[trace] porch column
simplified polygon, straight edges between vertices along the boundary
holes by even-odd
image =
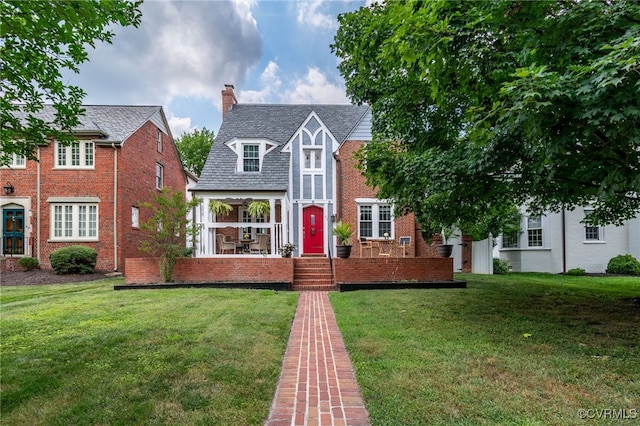
[[[275,218],[276,214],[276,201],[273,197],[269,199],[270,213],[269,217],[270,217],[271,241],[271,253],[272,255],[276,254],[276,228],[275,224],[276,222]]]

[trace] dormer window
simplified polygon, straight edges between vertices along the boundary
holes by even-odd
[[[263,160],[266,155],[278,145],[268,140],[258,139],[247,139],[245,140],[235,139],[226,143],[229,148],[237,154],[237,163],[236,172],[257,173],[261,172]]]
[[[260,146],[257,144],[243,144],[243,172],[260,172],[260,154],[259,156]]]

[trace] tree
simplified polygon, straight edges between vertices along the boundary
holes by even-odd
[[[183,166],[192,173],[199,177],[201,173],[213,143],[214,143],[214,132],[205,128],[201,130],[196,129],[191,133],[183,134],[180,138],[176,140],[176,145],[181,157]]]
[[[640,3],[629,0],[595,2],[571,0],[526,2],[500,1],[435,2],[412,1],[377,4],[339,16],[340,27],[331,48],[342,61],[338,67],[345,79],[349,96],[357,103],[368,103],[372,106],[374,139],[361,156],[363,171],[369,183],[379,188],[381,196],[397,200],[401,209],[414,211],[421,222],[474,222],[474,216],[508,204],[527,204],[532,212],[555,211],[591,204],[595,209],[586,221],[595,224],[618,224],[637,215],[640,208]]]
[[[66,69],[79,73],[78,65],[88,60],[86,45],[95,47],[96,40],[111,43],[115,34],[107,27],[114,24],[139,26],[141,16],[138,8],[141,2],[132,2],[119,0],[107,1],[84,0],[78,1],[0,1],[0,123],[0,166],[9,164],[11,157],[15,154],[36,160],[35,153],[38,146],[47,143],[51,137],[63,143],[69,143],[73,140],[72,129],[80,123],[78,117],[83,111],[81,107],[84,91],[79,87],[63,84],[61,70]],[[45,119],[38,115],[46,101],[52,103],[56,112],[54,117]]]
[[[160,193],[155,194],[151,203],[141,203],[142,207],[151,209],[151,215],[148,220],[141,224],[141,229],[147,231],[147,236],[141,243],[139,250],[160,258],[160,272],[165,282],[171,282],[174,268],[177,258],[184,252],[187,238],[195,242],[198,231],[198,225],[190,221],[188,217],[194,207],[199,204],[200,200],[196,198],[186,202],[184,193],[180,191],[171,192],[165,187]]]

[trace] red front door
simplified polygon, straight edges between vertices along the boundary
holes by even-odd
[[[303,253],[309,254],[320,253],[324,253],[324,229],[323,210],[321,207],[313,206],[303,208]]]

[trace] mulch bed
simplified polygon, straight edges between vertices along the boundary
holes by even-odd
[[[4,286],[15,285],[37,285],[56,284],[73,283],[93,281],[107,278],[113,274],[106,271],[96,271],[91,274],[79,274],[57,275],[51,270],[36,269],[31,271],[22,271],[0,272],[0,285]]]

